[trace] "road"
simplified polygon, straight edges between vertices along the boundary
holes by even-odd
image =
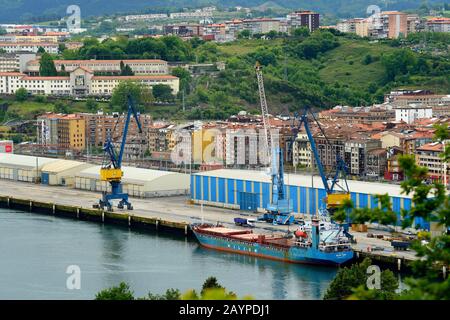
[[[158,218],[171,221],[192,223],[201,221],[213,223],[220,222],[227,225],[234,225],[233,219],[238,216],[248,216],[255,217],[258,215],[251,213],[245,213],[235,210],[220,208],[195,205],[190,203],[188,196],[175,196],[173,197],[147,198],[145,199],[135,198],[131,198],[134,210],[127,212],[130,214],[147,217]],[[64,205],[71,205],[88,208],[92,208],[93,204],[97,203],[102,194],[99,193],[58,186],[52,186],[0,179],[0,195],[54,203]],[[394,256],[411,260],[416,259],[414,251],[394,251],[389,242],[381,239],[367,237],[367,233],[353,232],[358,244],[354,244],[354,249],[361,251],[367,251],[368,247],[372,248],[377,247],[383,248],[383,251],[376,251],[377,254],[389,256]],[[256,229],[260,232],[269,233],[279,231],[295,230],[297,226],[276,226],[262,222],[258,222]]]

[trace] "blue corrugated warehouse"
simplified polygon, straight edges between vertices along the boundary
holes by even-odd
[[[270,177],[267,173],[260,171],[224,169],[192,174],[190,184],[191,198],[194,203],[202,203],[215,206],[252,211],[265,209],[270,201],[272,189]],[[293,200],[294,213],[305,215],[315,215],[318,209],[326,207],[323,199],[327,196],[320,177],[311,178],[311,176],[295,174],[285,174],[285,180],[287,197]],[[402,194],[399,185],[372,182],[348,181],[352,200],[356,206],[360,208],[367,207],[372,208],[378,206],[375,195],[388,193],[392,202],[392,209],[400,215],[401,209],[409,209],[412,204],[411,198]],[[429,225],[419,218],[414,224],[429,229]]]

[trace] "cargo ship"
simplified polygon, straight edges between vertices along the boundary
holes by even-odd
[[[313,220],[309,232],[298,229],[291,237],[280,234],[259,234],[255,233],[251,230],[245,230],[229,228],[219,224],[215,225],[211,224],[192,224],[191,227],[193,232],[201,245],[207,248],[264,258],[293,263],[338,266],[352,259],[354,254],[349,241],[339,230],[329,230],[327,236],[323,235],[324,240],[321,239],[321,233],[318,220]]]

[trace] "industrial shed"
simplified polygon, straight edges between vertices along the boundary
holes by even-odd
[[[152,197],[178,195],[186,195],[189,191],[189,175],[180,173],[147,169],[130,167],[122,167],[124,174],[122,179],[123,191],[127,193],[131,196],[140,197]],[[100,181],[100,166],[94,166],[81,171],[75,175],[75,187],[79,189],[97,191],[110,191],[110,186],[108,182]]]
[[[75,184],[75,176],[78,172],[90,167],[94,166],[94,165],[82,162],[69,160],[61,160],[63,159],[48,163],[42,166],[41,173],[41,183],[51,185],[57,185],[73,187]]]
[[[36,182],[38,177],[41,177],[41,171],[44,165],[52,163],[58,161],[58,159],[31,156],[21,155],[6,153],[0,153],[0,179],[7,179],[19,181]]]
[[[190,187],[191,197],[194,203],[200,203],[234,209],[253,211],[260,211],[265,209],[270,201],[272,192],[271,185],[271,178],[267,173],[260,171],[225,169],[196,173],[191,175]],[[293,200],[294,213],[305,215],[315,215],[318,209],[326,208],[323,200],[326,196],[326,192],[322,185],[322,180],[317,175],[312,179],[310,175],[290,174],[285,174],[284,180],[286,187],[285,191],[288,198]],[[399,185],[383,183],[365,182],[349,180],[348,184],[351,192],[351,198],[356,207],[362,208],[367,207],[371,208],[379,206],[375,194],[386,193],[390,195],[393,210],[400,215],[401,209],[409,209],[412,204],[411,198],[401,194],[401,189]],[[420,219],[415,222],[426,228],[430,227]]]

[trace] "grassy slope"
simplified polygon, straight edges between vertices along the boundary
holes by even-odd
[[[380,57],[383,53],[387,53],[396,49],[383,44],[375,43],[369,43],[366,41],[351,41],[347,39],[343,39],[339,47],[326,53],[323,58],[323,64],[325,67],[320,70],[319,74],[322,80],[330,84],[338,82],[354,87],[365,88],[372,82],[380,82],[384,74],[384,68],[379,60],[365,66],[362,62],[365,56],[369,54],[373,57]]]
[[[33,118],[33,114],[34,115],[41,113],[49,112],[53,111],[54,104],[50,102],[43,103],[35,102],[30,100],[22,102],[15,101],[11,101],[7,111],[18,115],[22,118],[27,119]],[[70,104],[70,112],[88,112],[85,105],[85,102],[80,101],[76,102]],[[106,108],[109,106],[105,103],[98,103],[99,108]]]
[[[366,40],[353,40],[340,38],[340,46],[326,53],[317,61],[296,60],[295,62],[300,69],[302,65],[314,65],[319,66],[319,76],[321,80],[328,84],[332,85],[337,82],[341,84],[345,84],[352,88],[357,88],[365,91],[371,83],[381,83],[385,73],[384,67],[382,65],[380,59],[367,65],[363,64],[363,60],[368,53],[374,58],[380,58],[382,55],[399,49],[390,46],[386,44],[375,42],[371,43]],[[278,39],[273,41],[255,40],[243,40],[219,46],[219,50],[225,59],[237,56],[242,56],[255,51],[259,48],[266,46],[273,47],[277,46],[281,47],[281,40]],[[415,81],[415,85],[409,85],[406,87],[411,89],[426,88],[438,93],[448,93],[450,89],[449,79],[445,79],[445,77],[428,77],[414,76],[410,78]],[[274,108],[282,107],[282,103],[279,102],[279,97],[268,96],[267,98],[272,102]],[[278,63],[283,63],[282,59],[278,58]],[[291,63],[293,58],[288,58]]]

